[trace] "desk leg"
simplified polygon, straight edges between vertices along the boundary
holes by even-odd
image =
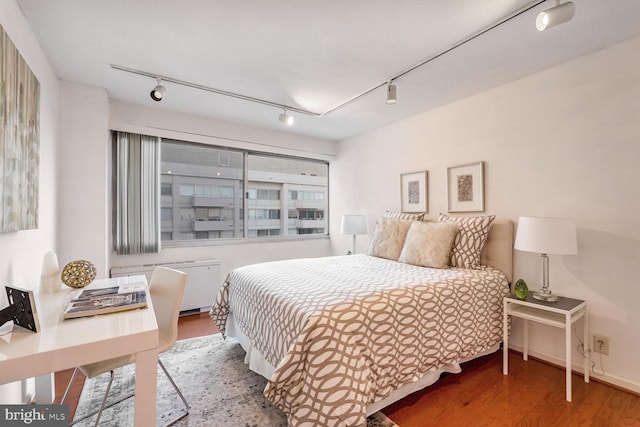
[[[41,404],[50,404],[54,402],[55,398],[55,380],[54,373],[51,373],[36,377],[35,378],[35,395],[36,403]]]
[[[566,364],[566,399],[568,402],[572,402],[572,387],[571,382],[572,368],[571,345],[572,347],[571,338],[571,316],[568,312],[565,316],[565,328]]]
[[[147,351],[136,353],[135,395],[134,420],[134,425],[139,427],[144,426],[155,425],[156,421],[157,383],[157,362],[158,360],[157,349],[153,349]]]
[[[503,375],[508,375],[508,315],[507,311],[508,303],[504,298],[503,307]]]
[[[583,340],[584,346],[583,344],[584,358],[584,381],[589,384],[589,376],[591,363],[591,359],[590,357],[591,353],[589,337],[589,330],[588,313],[587,308],[585,308],[584,319],[584,335]]]

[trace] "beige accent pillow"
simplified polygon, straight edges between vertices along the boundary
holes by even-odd
[[[412,222],[411,221],[385,218],[379,218],[376,225],[367,253],[372,256],[394,260],[397,260],[402,250],[407,232]]]
[[[437,268],[448,268],[450,256],[454,240],[458,232],[458,226],[456,223],[444,222],[413,222],[408,231],[403,248],[399,257],[398,261],[404,263],[426,267]]]
[[[387,210],[386,212],[385,210],[384,218],[392,219],[413,220],[423,220],[425,213],[412,213],[392,212]]]
[[[481,265],[480,261],[481,257],[481,253],[486,243],[491,225],[495,219],[495,215],[472,217],[453,217],[440,213],[437,221],[444,222],[453,222],[457,223],[459,227],[459,231],[455,239],[451,254],[450,265],[453,267],[458,267],[470,269],[479,269]]]

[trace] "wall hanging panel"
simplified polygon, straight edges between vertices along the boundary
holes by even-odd
[[[39,144],[40,86],[39,82],[2,27],[0,27],[0,182],[0,232],[10,232],[38,228],[39,206]]]

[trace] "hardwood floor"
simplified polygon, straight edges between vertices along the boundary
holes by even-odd
[[[384,409],[384,413],[401,427],[458,426],[585,426],[640,426],[640,396],[592,380],[589,384],[584,383],[582,376],[573,374],[573,403],[565,402],[565,376],[564,369],[534,359],[524,362],[520,354],[513,352],[509,354],[509,376],[502,375],[502,351],[464,364],[462,373],[445,375],[439,382]],[[179,340],[216,333],[217,329],[206,313],[180,317],[178,330]],[[72,371],[56,372],[56,396],[61,397]],[[76,381],[67,401],[73,414],[82,388],[82,378]]]
[[[464,364],[462,373],[445,375],[439,382],[384,409],[384,413],[402,427],[447,426],[603,426],[640,426],[640,397],[593,380],[588,384],[583,381],[583,376],[574,374],[572,378],[573,396],[571,403],[565,401],[565,369],[561,368],[531,358],[526,362],[522,360],[522,355],[513,351],[509,355],[509,376],[502,375],[502,351]]]

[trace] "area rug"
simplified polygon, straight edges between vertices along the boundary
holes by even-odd
[[[262,392],[268,380],[249,370],[244,361],[245,353],[237,341],[230,339],[224,340],[220,334],[206,336],[178,341],[174,347],[160,356],[165,366],[191,406],[189,414],[172,425],[178,426],[283,427],[287,426],[285,415],[265,399]],[[162,371],[158,369],[157,425],[164,427],[184,413],[184,406]],[[85,382],[76,412],[75,420],[98,409],[110,375],[105,374]],[[133,399],[129,399],[103,411],[99,426],[112,427],[130,427],[133,423]],[[114,380],[107,403],[132,392],[134,388],[134,366],[130,365],[116,371]],[[379,411],[367,419],[367,427],[396,427],[398,426]],[[74,425],[79,426],[92,426],[96,420],[94,416]]]

